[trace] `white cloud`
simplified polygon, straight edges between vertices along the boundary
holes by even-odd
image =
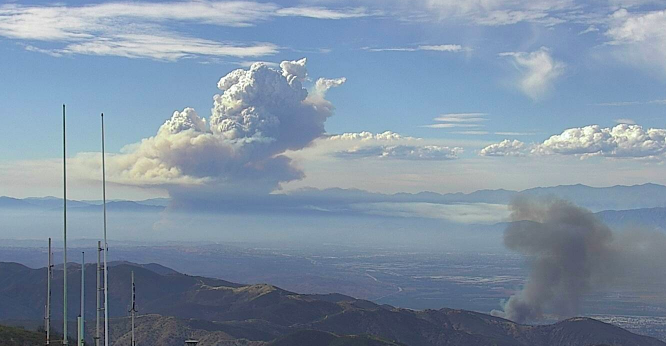
[[[479,152],[479,155],[484,156],[524,156],[528,147],[525,143],[517,140],[510,140],[506,139],[500,142],[492,144],[485,147]]]
[[[615,52],[620,59],[639,66],[650,66],[657,67],[662,73],[666,74],[666,10],[633,13],[621,8],[610,16],[609,25],[606,35],[610,40],[608,43],[616,48]]]
[[[598,125],[592,125],[580,128],[567,129],[562,134],[552,136],[534,149],[535,153],[544,154],[583,155],[594,155],[612,157],[645,157],[661,155],[666,151],[666,129],[645,129],[639,125],[619,124],[612,128],[603,128]]]
[[[438,122],[467,123],[472,122],[479,122],[486,121],[488,113],[451,113],[447,114],[443,114],[433,119]]]
[[[594,32],[598,32],[599,30],[596,26],[592,25],[589,26],[584,30],[578,33],[578,35],[582,35]]]
[[[555,60],[551,55],[549,49],[543,47],[538,50],[530,53],[524,52],[509,52],[501,53],[500,56],[506,57],[510,57],[516,68],[520,71],[521,75],[518,81],[518,86],[521,91],[534,100],[538,100],[545,96],[552,88],[555,82],[564,72],[566,65],[562,62]]]
[[[335,135],[330,135],[327,140],[338,141],[342,140],[345,141],[369,141],[373,140],[378,141],[395,141],[405,139],[416,139],[412,137],[406,137],[394,132],[388,131],[381,133],[374,134],[374,133],[363,131],[364,132],[352,133],[346,133]]]
[[[46,49],[32,43],[25,47],[32,51],[42,52],[56,56],[67,54],[113,55],[135,58],[150,58],[164,60],[175,60],[185,57],[200,55],[243,57],[255,57],[275,54],[278,46],[268,43],[259,43],[244,45],[231,42],[220,42],[181,34],[173,30],[181,23],[239,27],[251,26],[274,17],[294,16],[324,19],[343,19],[368,15],[362,7],[339,10],[316,7],[281,8],[275,4],[246,1],[202,1],[160,2],[115,2],[78,6],[53,5],[49,6],[30,6],[14,4],[0,5],[0,36],[12,39],[61,43],[62,47]]]
[[[332,20],[365,17],[372,15],[364,8],[352,8],[340,10],[334,10],[322,7],[294,7],[290,8],[286,8],[280,9],[276,12],[278,16],[296,16],[320,19],[328,19]]]
[[[624,118],[620,118],[615,120],[615,122],[619,124],[629,124],[633,125],[637,123],[632,119]]]
[[[374,158],[385,160],[404,160],[437,161],[458,159],[463,152],[463,148],[457,143],[438,140],[429,140],[422,138],[406,136],[394,132],[388,131],[381,133],[364,132],[333,135],[319,141],[313,150],[317,152],[317,157],[331,157],[341,159]],[[317,159],[310,156],[310,160]]]
[[[639,125],[623,123],[610,128],[604,128],[598,125],[592,125],[579,128],[568,129],[557,135],[552,136],[539,144],[529,145],[516,140],[505,140],[499,143],[490,145],[481,150],[479,154],[483,156],[506,156],[539,155],[568,155],[584,157],[591,156],[596,156],[622,158],[635,158],[658,157],[663,158],[666,153],[666,129],[645,129]]]
[[[464,49],[461,45],[453,44],[444,44],[442,45],[423,45],[418,47],[419,50],[431,51],[452,52],[458,52],[463,50]]]
[[[443,114],[433,119],[435,124],[424,125],[421,127],[434,128],[456,128],[460,127],[465,128],[476,127],[480,127],[482,122],[487,121],[487,113],[449,113],[447,114]]]
[[[416,8],[427,11],[420,16],[437,17],[441,20],[455,20],[482,25],[492,26],[507,25],[522,22],[535,22],[550,25],[559,23],[564,20],[559,17],[565,17],[566,13],[575,10],[577,6],[573,0],[470,0],[466,1],[450,0],[401,0],[400,3],[411,9]]]
[[[409,52],[426,51],[449,52],[459,52],[468,51],[472,50],[457,44],[441,44],[437,45],[420,45],[416,47],[403,47],[381,48],[374,48],[366,47],[362,49],[373,52],[385,52],[389,51],[400,52]]]
[[[349,150],[338,152],[334,155],[341,158],[374,158],[385,159],[408,160],[450,160],[457,159],[459,154],[463,153],[463,149],[459,147],[451,147],[431,145],[413,146],[415,145],[392,145],[388,146],[367,146],[355,148]]]
[[[276,54],[278,47],[269,43],[263,43],[247,46],[220,43],[215,41],[186,37],[137,34],[128,34],[102,38],[98,38],[70,44],[61,49],[50,50],[52,53],[61,55],[66,54],[77,54],[111,56],[118,56],[130,58],[150,58],[159,60],[174,61],[184,58],[200,55],[205,56],[257,57]]]

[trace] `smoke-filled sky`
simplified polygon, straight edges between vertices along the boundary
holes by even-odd
[[[71,171],[70,196],[79,199],[99,199],[99,112],[106,113],[110,198],[136,199],[171,195],[186,200],[238,194],[251,195],[303,188],[355,188],[385,193],[426,191],[451,192],[582,183],[596,186],[666,182],[666,3],[660,0],[538,1],[510,0],[449,1],[421,0],[402,1],[290,0],[271,2],[199,0],[162,2],[48,1],[11,2],[0,5],[0,96],[4,125],[0,131],[0,194],[18,197],[60,195],[61,103],[68,104],[68,145]]]

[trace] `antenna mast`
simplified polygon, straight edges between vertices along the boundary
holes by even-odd
[[[85,341],[85,305],[84,307],[85,301],[85,254],[86,253],[82,252],[81,276],[81,297],[79,327],[79,337],[78,346],[84,346]]]
[[[102,130],[101,134],[102,140],[102,162],[103,184],[103,236],[104,246],[103,263],[104,285],[104,346],[109,346],[109,324],[108,319],[109,315],[108,306],[108,274],[107,257],[108,253],[107,230],[106,196],[105,162],[105,148],[104,125],[103,113],[101,113],[101,122]]]
[[[66,194],[67,190],[66,183],[66,127],[65,106],[63,103],[63,231],[64,247],[63,256],[64,260],[63,265],[63,333],[63,345],[68,345],[67,318],[67,306],[68,308],[67,299],[67,219],[66,214],[67,198]]]
[[[100,299],[100,292],[102,291],[101,284],[101,251],[102,253],[101,241],[97,241],[97,264],[96,277],[97,281],[96,290],[96,306],[97,304],[96,313],[96,333],[94,338],[95,340],[95,346],[99,346],[100,340],[100,313],[102,310]]]
[[[50,304],[51,300],[51,280],[53,271],[52,252],[52,245],[51,243],[52,241],[50,237],[48,240],[48,255],[47,278],[47,295],[46,304],[45,319],[46,341],[46,346],[50,345],[50,330],[51,308]]]
[[[134,278],[134,271],[132,271],[131,274],[132,290],[131,295],[132,293],[131,300],[131,307],[129,311],[131,314],[131,346],[136,346],[135,331],[135,315],[137,311],[136,306],[136,299],[135,301],[136,293],[136,288]]]

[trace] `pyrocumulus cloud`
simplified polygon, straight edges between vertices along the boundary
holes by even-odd
[[[255,63],[248,69],[238,69],[221,78],[218,83],[221,93],[214,96],[212,114],[208,120],[198,115],[194,109],[190,108],[174,112],[171,118],[162,125],[155,136],[146,139],[122,153],[109,157],[109,173],[119,183],[165,185],[169,188],[178,185],[197,185],[217,188],[256,189],[266,192],[275,189],[279,183],[302,178],[303,174],[284,153],[288,150],[300,150],[324,134],[324,123],[333,111],[333,105],[324,98],[327,89],[344,84],[345,78],[330,80],[320,79],[311,95],[303,86],[308,77],[305,59],[294,61],[285,61],[280,64],[280,69],[273,69],[262,63]]]

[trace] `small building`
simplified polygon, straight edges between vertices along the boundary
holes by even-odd
[[[186,340],[185,343],[186,346],[196,346],[199,342],[198,340],[194,340],[190,339],[191,340]]]

